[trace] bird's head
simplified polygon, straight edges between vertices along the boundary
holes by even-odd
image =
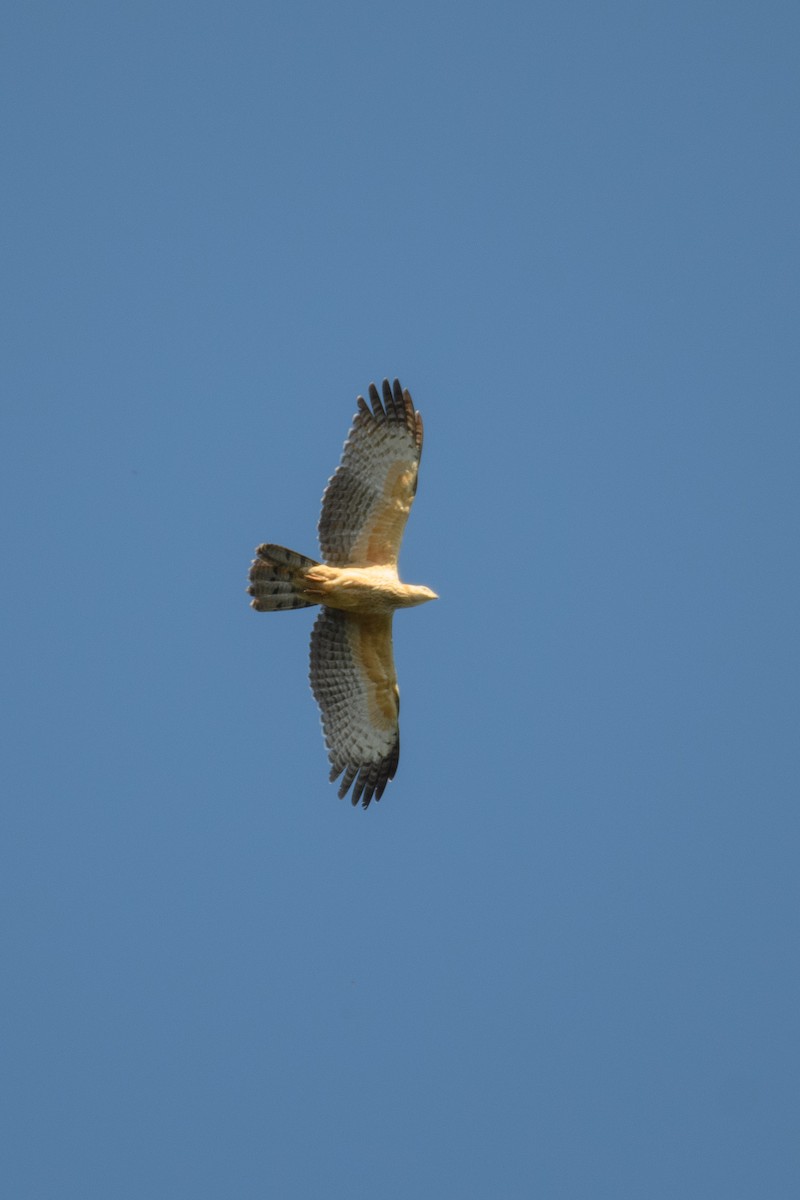
[[[439,598],[437,594],[428,587],[419,585],[412,585],[409,597],[409,601],[410,605],[414,606]]]

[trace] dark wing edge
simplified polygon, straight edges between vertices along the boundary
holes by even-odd
[[[339,786],[337,794],[340,799],[344,799],[352,784],[351,804],[357,806],[360,799],[365,810],[373,798],[378,802],[381,798],[388,782],[394,778],[399,761],[399,733],[390,755],[376,764],[362,764],[359,768],[351,764],[344,768],[332,767],[329,777],[329,782],[335,782],[344,769],[344,775]]]
[[[415,410],[410,392],[402,387],[398,378],[391,384],[384,378],[382,385],[382,397],[374,383],[369,383],[369,405],[362,395],[357,396],[357,409],[345,442],[340,464],[329,480],[322,497],[318,531],[321,552],[326,562],[343,565],[347,562],[348,552],[359,536],[361,529],[341,530],[343,512],[357,520],[365,519],[382,494],[382,486],[376,490],[374,482],[364,477],[360,469],[358,445],[381,427],[398,432],[405,430],[409,438],[408,445],[409,456],[419,465],[421,458],[424,430],[421,414]],[[387,469],[393,460],[387,457]]]
[[[369,706],[362,677],[354,657],[351,639],[355,617],[338,610],[322,608],[312,629],[310,652],[310,685],[320,710],[323,734],[331,765],[330,782],[342,776],[337,795],[343,799],[352,786],[351,802],[355,807],[360,801],[366,810],[372,799],[379,801],[389,781],[394,778],[399,762],[399,729],[396,719],[392,728],[378,729],[369,718]]]
[[[368,389],[371,406],[371,410],[361,394],[357,398],[358,412],[353,422],[361,415],[380,423],[405,426],[412,438],[417,451],[417,459],[421,455],[423,436],[423,428],[420,414],[415,411],[410,392],[402,387],[399,381],[396,377],[392,385],[387,378],[382,381],[382,399],[375,384],[371,382]]]

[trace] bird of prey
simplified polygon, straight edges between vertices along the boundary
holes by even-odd
[[[395,379],[393,386],[384,379],[381,398],[374,383],[369,386],[370,405],[360,396],[340,464],[325,489],[318,528],[322,562],[273,544],[259,545],[249,573],[251,606],[258,611],[280,611],[321,605],[311,636],[309,683],[321,711],[323,733],[331,764],[330,781],[343,775],[337,795],[343,799],[352,785],[352,805],[379,800],[399,761],[399,695],[392,649],[392,618],[395,609],[415,606],[438,597],[430,588],[401,583],[397,568],[401,539],[416,491],[423,436],[423,423],[408,391]]]

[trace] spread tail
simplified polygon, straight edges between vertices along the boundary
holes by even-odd
[[[312,606],[316,602],[308,599],[304,589],[306,570],[318,565],[317,561],[280,546],[271,544],[265,544],[258,547],[249,574],[250,585],[248,591],[252,597],[251,606],[258,611],[280,611]]]

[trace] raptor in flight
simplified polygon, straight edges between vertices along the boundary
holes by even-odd
[[[377,801],[395,774],[399,758],[399,696],[392,647],[392,618],[395,609],[414,606],[437,597],[429,588],[401,583],[396,566],[403,533],[416,491],[423,436],[423,423],[408,391],[384,379],[381,398],[374,384],[369,387],[370,405],[361,396],[340,464],[325,489],[318,529],[322,563],[272,543],[259,546],[249,574],[252,607],[259,611],[280,611],[318,605],[322,607],[311,633],[310,684],[321,711],[323,731],[331,765],[331,782],[343,774],[338,793],[343,798],[352,786],[352,803]]]

